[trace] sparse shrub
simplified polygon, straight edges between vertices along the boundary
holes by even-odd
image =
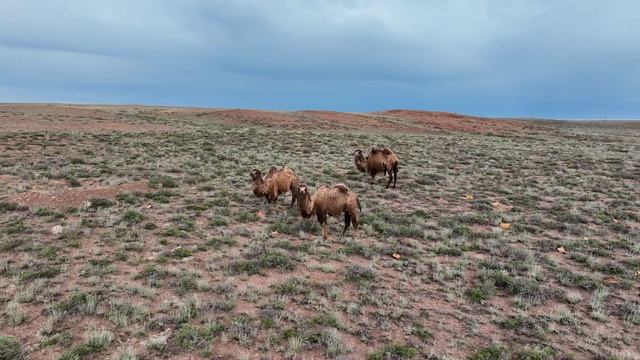
[[[181,272],[178,276],[174,281],[172,285],[178,294],[183,294],[197,290],[197,281],[199,277],[198,273],[186,272]]]
[[[516,351],[512,354],[511,359],[516,360],[554,360],[554,352],[552,348],[548,347],[542,347],[537,345],[532,347],[526,346],[523,348]]]
[[[485,302],[485,301],[489,299],[489,293],[485,288],[479,287],[472,287],[474,288],[470,288],[465,291],[465,295],[473,302],[481,304]]]
[[[20,271],[19,275],[19,279],[21,282],[25,282],[41,278],[47,278],[47,279],[56,277],[60,273],[60,269],[56,267],[50,267],[46,265],[34,265],[31,269]]]
[[[243,260],[239,260],[231,263],[228,268],[231,273],[239,273],[258,274],[263,268],[275,268],[284,271],[291,271],[295,269],[297,260],[288,253],[278,249],[261,249],[254,253],[246,254],[249,259]]]
[[[177,247],[179,248],[174,249],[173,254],[174,257],[182,259],[183,258],[192,256],[192,252],[190,249],[181,247]]]
[[[23,323],[27,319],[27,315],[22,311],[18,303],[14,301],[7,303],[5,313],[9,318],[11,320],[11,324],[15,326]]]
[[[620,312],[623,319],[626,323],[633,325],[640,325],[640,304],[628,301],[620,305]]]
[[[173,178],[169,176],[159,176],[155,177],[152,177],[149,181],[149,187],[156,189],[159,188],[175,188],[179,187],[177,181]]]
[[[222,217],[215,217],[209,221],[209,225],[212,227],[227,226],[228,224],[228,220]]]
[[[72,179],[67,179],[67,182],[70,187],[80,187],[81,185],[80,181],[75,178],[70,178]]]
[[[477,351],[469,357],[469,360],[501,360],[506,358],[505,349],[500,345],[496,344],[492,344],[491,346],[481,349]]]
[[[253,222],[258,221],[259,217],[254,213],[250,212],[243,212],[236,215],[236,220],[242,223]]]
[[[582,301],[583,299],[582,295],[578,292],[570,291],[568,292],[567,292],[565,296],[568,303],[569,302],[571,304],[576,304]]]
[[[19,203],[12,202],[0,201],[0,213],[3,213],[15,211],[23,211],[28,209],[27,207],[17,204]]]
[[[424,341],[433,337],[433,335],[430,331],[420,324],[418,323],[413,323],[410,329],[410,333],[417,336]]]
[[[87,333],[87,338],[85,342],[69,351],[65,352],[58,360],[74,360],[88,358],[91,354],[104,351],[110,344],[113,339],[113,334],[106,330],[92,330]]]
[[[0,360],[18,360],[23,358],[22,353],[22,346],[17,340],[12,337],[8,336],[0,335]]]
[[[251,343],[255,337],[258,329],[247,316],[241,315],[234,318],[229,325],[226,330],[227,334],[233,339],[237,341],[243,345],[247,345]]]
[[[372,281],[375,277],[375,271],[370,267],[357,264],[353,264],[347,266],[344,272],[344,276],[347,281],[359,283]]]
[[[591,298],[589,303],[591,310],[591,317],[598,320],[603,321],[606,317],[604,310],[604,302],[609,293],[607,288],[599,288],[594,291]]]
[[[128,210],[123,214],[122,219],[123,221],[129,224],[136,224],[140,223],[143,219],[143,215],[139,212],[135,210]]]
[[[148,222],[144,224],[144,229],[149,230],[153,230],[157,228],[157,225],[154,223],[152,222]]]
[[[102,198],[93,198],[89,200],[90,206],[90,208],[95,209],[99,209],[112,207],[115,203],[112,201],[108,199]]]
[[[8,226],[6,226],[3,232],[8,235],[13,235],[28,232],[28,228],[24,223],[22,220],[14,220],[16,221],[11,221]]]
[[[410,346],[397,344],[385,345],[382,349],[381,349],[373,353],[368,354],[367,357],[368,360],[377,360],[396,359],[401,360],[414,358],[417,353],[416,349]]]
[[[136,360],[138,359],[134,351],[131,347],[127,347],[119,350],[117,354],[117,360]]]
[[[302,278],[290,277],[285,282],[281,284],[277,284],[273,285],[273,287],[277,293],[289,295],[295,295],[304,294],[308,293],[308,289],[306,287],[306,280]]]
[[[185,349],[192,350],[192,349],[205,347],[213,338],[215,335],[223,330],[223,326],[214,321],[212,321],[200,327],[193,326],[189,324],[183,324],[176,333],[174,338],[177,345]]]

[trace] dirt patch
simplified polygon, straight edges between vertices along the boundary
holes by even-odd
[[[32,208],[46,208],[60,210],[81,206],[86,201],[93,198],[115,198],[120,192],[150,191],[147,182],[133,182],[114,186],[88,189],[73,189],[51,192],[27,192],[15,195],[10,200]]]

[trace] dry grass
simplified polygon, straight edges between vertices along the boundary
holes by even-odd
[[[640,308],[638,296],[640,240],[640,148],[637,125],[608,127],[601,124],[535,124],[536,133],[493,136],[465,132],[379,133],[345,129],[332,132],[247,125],[227,126],[225,120],[144,109],[106,109],[100,122],[110,115],[120,123],[163,125],[174,131],[130,132],[34,131],[0,132],[0,352],[14,358],[111,358],[115,359],[186,358],[342,358],[346,359],[455,358],[634,358],[640,345]],[[278,200],[278,209],[266,214],[267,204],[250,193],[249,171],[287,163],[308,186],[342,182],[357,193],[363,205],[359,235],[338,240],[342,222],[330,219],[329,241],[322,241],[316,219],[303,220],[289,207],[289,194]],[[10,200],[24,192],[85,191],[135,182],[146,182],[145,191],[112,193],[106,198],[92,198],[71,209],[25,207]],[[388,145],[401,158],[397,189],[385,190],[382,178],[374,185],[352,165],[351,150],[376,145]],[[46,107],[29,118],[47,122]],[[4,110],[5,120],[21,116]],[[89,124],[95,120],[89,117],[75,120]]]

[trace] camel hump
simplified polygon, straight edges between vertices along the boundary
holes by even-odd
[[[394,154],[393,153],[390,149],[385,147],[385,148],[382,149],[383,154],[388,155]]]
[[[376,154],[379,150],[377,148],[373,147],[372,147],[370,151],[371,154]]]
[[[337,189],[341,192],[344,193],[348,193],[349,191],[348,187],[345,185],[341,183],[337,184],[336,183],[333,187]]]
[[[265,177],[268,178],[270,178],[274,176],[278,173],[278,169],[274,166],[272,166],[269,170]]]

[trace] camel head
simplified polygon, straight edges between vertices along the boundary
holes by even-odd
[[[356,149],[352,154],[354,157],[354,162],[357,168],[360,172],[365,172],[366,170],[366,159],[364,155],[363,156],[363,151],[359,149]]]
[[[261,172],[257,169],[255,169],[251,171],[250,176],[252,181],[255,182],[259,180],[259,181],[263,181],[262,180]]]

